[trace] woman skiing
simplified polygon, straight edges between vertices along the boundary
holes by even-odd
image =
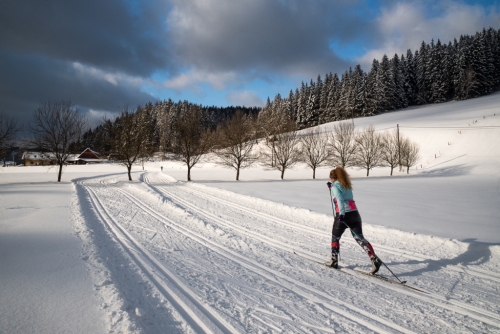
[[[374,274],[378,271],[382,263],[376,255],[372,246],[363,236],[362,231],[362,221],[353,198],[352,187],[349,175],[343,167],[337,167],[330,171],[330,178],[331,182],[326,182],[329,188],[335,205],[335,216],[332,230],[331,257],[331,261],[327,262],[327,265],[337,269],[338,265],[339,250],[340,246],[339,241],[346,228],[350,228],[352,234],[357,243],[366,251],[372,262],[372,268],[371,273]]]

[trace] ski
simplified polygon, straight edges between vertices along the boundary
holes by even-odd
[[[293,251],[294,254],[302,258],[307,260],[324,266],[333,270],[339,271],[346,274],[353,276],[357,276],[350,272],[346,271],[339,267],[340,268],[333,268],[328,265],[327,266],[327,262],[324,262],[313,259]]]
[[[360,276],[353,274],[356,273],[363,274],[363,275],[375,278],[396,285],[409,289],[423,293],[428,294],[428,292],[422,290],[412,286],[406,284],[406,280],[404,284],[400,282],[384,276],[376,274],[372,274],[369,272],[362,271],[357,269],[345,269],[341,268],[335,269],[328,266],[326,262],[319,261],[308,257],[293,251],[294,254],[302,258],[307,260],[324,266],[341,272],[353,276],[358,277]]]
[[[376,274],[372,274],[372,273],[354,269],[355,272],[368,276],[375,278],[397,285],[410,289],[423,293],[427,293],[427,292],[406,284],[406,281],[403,283],[400,282],[384,276]]]
[[[326,262],[323,262],[309,258],[303,255],[296,253],[298,252],[293,251],[294,254],[300,257],[316,263],[321,264],[325,266],[327,266]]]

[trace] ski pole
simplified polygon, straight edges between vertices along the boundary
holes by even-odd
[[[380,261],[390,272],[401,284],[405,284],[407,282],[405,281],[401,281],[397,275],[395,275],[391,269],[376,255],[375,254]],[[357,233],[352,230],[348,224],[344,221],[341,222],[348,227],[352,234],[356,239],[361,240],[361,238]],[[334,218],[335,220],[336,214],[335,216],[335,211],[333,203],[333,199],[330,188],[329,190],[331,201],[332,210]]]

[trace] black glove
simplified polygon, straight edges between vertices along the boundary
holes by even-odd
[[[327,182],[327,185],[330,190],[332,187],[332,183],[331,182]]]
[[[339,220],[342,224],[344,221],[344,215],[340,214],[342,215],[339,215]]]

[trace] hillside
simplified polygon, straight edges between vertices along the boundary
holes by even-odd
[[[381,130],[399,124],[403,133],[421,145],[421,167],[389,177],[388,168],[378,168],[367,179],[364,172],[351,168],[355,198],[364,221],[364,235],[394,273],[420,292],[359,274],[354,270],[368,270],[370,263],[368,257],[346,232],[341,240],[341,272],[310,262],[328,259],[332,219],[329,198],[325,184],[329,167],[319,171],[317,180],[311,180],[311,171],[301,167],[286,172],[285,180],[279,180],[279,172],[255,167],[243,171],[239,182],[234,181],[234,172],[207,162],[192,172],[194,182],[184,182],[187,170],[178,163],[165,161],[134,167],[134,182],[128,182],[125,167],[116,165],[69,166],[62,177],[67,183],[55,184],[55,170],[44,167],[3,168],[0,173],[0,191],[6,195],[0,204],[4,219],[0,224],[0,256],[2,294],[0,332],[189,333],[365,333],[369,332],[386,333],[490,333],[500,331],[500,230],[497,207],[500,202],[500,129],[500,94],[481,98],[416,108],[355,120],[358,129],[371,124]],[[380,274],[389,277],[391,273],[383,267]]]

